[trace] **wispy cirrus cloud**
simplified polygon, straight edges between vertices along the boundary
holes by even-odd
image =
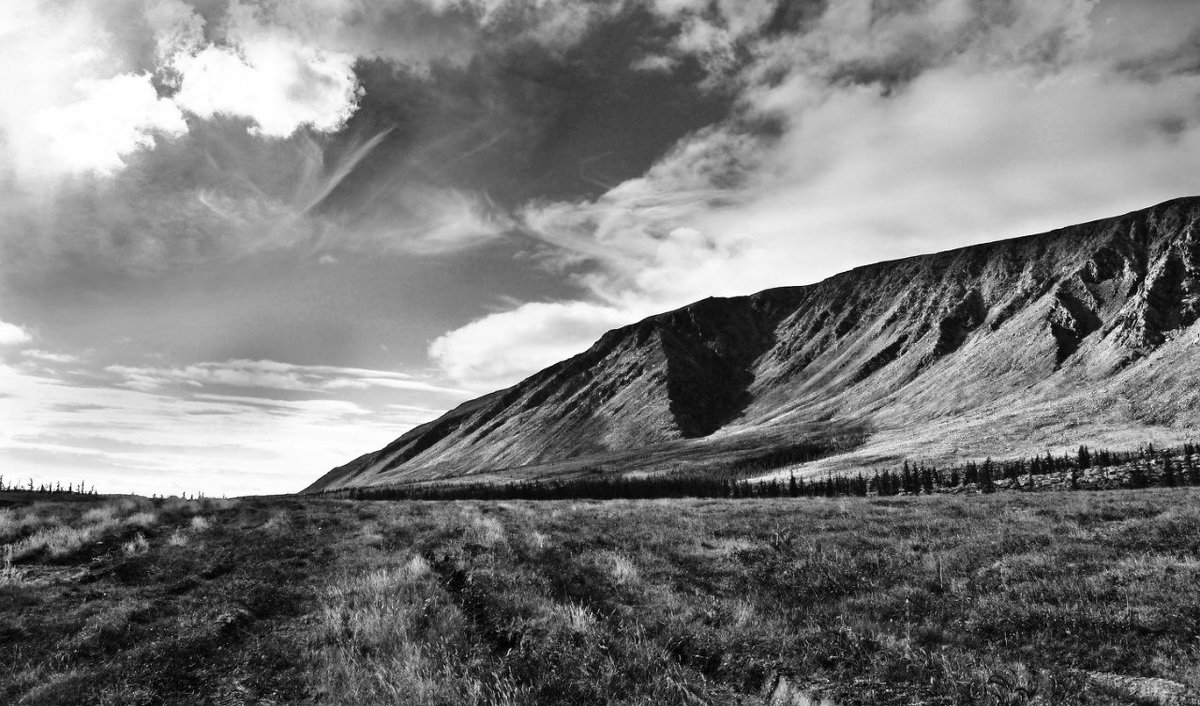
[[[48,351],[37,349],[30,349],[22,351],[22,355],[27,358],[42,362],[54,364],[70,364],[80,362],[80,357],[76,355],[62,352],[52,351]]]
[[[112,370],[101,376],[77,371],[57,372],[30,365],[0,365],[0,417],[21,420],[20,425],[0,425],[0,466],[7,478],[84,479],[104,492],[204,492],[233,494],[295,491],[323,471],[392,439],[397,434],[436,415],[440,400],[455,392],[380,371],[319,366],[294,366],[268,361],[234,361],[226,365]],[[326,394],[342,383],[392,389],[386,403],[366,397],[356,401]],[[394,401],[397,390],[415,402],[429,400],[426,404],[399,404]],[[278,392],[290,395],[286,400],[270,396]]]
[[[223,362],[208,362],[176,367],[109,365],[103,371],[115,377],[119,386],[142,391],[152,391],[178,387],[193,388],[223,387],[300,392],[329,392],[343,390],[364,390],[370,388],[383,388],[455,395],[466,394],[462,389],[442,386],[409,374],[386,371],[322,365],[299,365],[267,360],[230,360]]]

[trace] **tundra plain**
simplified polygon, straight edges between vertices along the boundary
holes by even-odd
[[[1200,684],[1200,491],[1188,488],[826,499],[450,502],[371,502],[299,497],[192,501],[125,498],[9,505],[0,511],[4,563],[0,575],[0,701],[17,704],[466,704],[806,704],[1022,704],[1191,703]]]

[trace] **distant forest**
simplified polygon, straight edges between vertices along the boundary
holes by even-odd
[[[722,471],[682,472],[644,477],[596,477],[585,477],[493,483],[483,482],[417,483],[326,491],[320,495],[365,500],[546,500],[569,499],[740,498],[910,496],[940,493],[990,493],[1000,491],[1086,490],[1162,486],[1200,486],[1200,461],[1197,444],[1188,443],[1178,447],[1157,448],[1149,443],[1134,451],[1093,450],[1081,445],[1075,453],[1056,456],[1050,454],[1015,460],[971,462],[944,469],[928,463],[904,461],[899,468],[870,473],[829,475],[820,478],[776,477],[765,479],[744,477],[750,473],[760,473],[825,457],[827,450],[806,444],[768,452],[731,464]]]

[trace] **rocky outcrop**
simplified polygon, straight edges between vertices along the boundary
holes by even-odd
[[[861,267],[808,286],[775,289],[744,297],[705,300],[607,333],[588,351],[537,373],[513,387],[470,402],[321,478],[311,489],[485,473],[522,474],[685,467],[707,456],[760,452],[765,447],[841,427],[874,430],[870,442],[849,460],[865,464],[905,455],[1017,454],[1054,445],[1102,440],[1125,431],[1183,432],[1200,424],[1200,327],[1200,199],[1181,199],[1129,214],[1042,234]]]

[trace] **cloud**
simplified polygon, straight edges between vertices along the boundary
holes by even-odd
[[[397,434],[434,416],[417,404],[411,409],[380,407],[339,399],[272,399],[243,395],[200,393],[184,396],[101,385],[81,386],[53,376],[34,375],[0,363],[0,418],[22,420],[20,425],[0,425],[0,465],[6,477],[34,477],[36,481],[84,478],[102,492],[165,493],[202,490],[210,495],[294,492],[328,469],[394,438]]]
[[[639,172],[650,155],[687,128],[673,123],[702,124],[714,106],[692,111],[690,86],[670,86],[668,76],[641,77],[681,106],[679,118],[642,120],[634,110],[650,89],[615,78],[660,30],[626,2],[564,3],[524,0],[445,2],[434,0],[307,0],[287,3],[219,0],[67,0],[51,3],[17,0],[21,31],[1,47],[0,83],[29,104],[0,106],[0,129],[9,137],[0,148],[0,263],[10,277],[47,282],[58,270],[71,267],[68,286],[90,277],[158,273],[175,266],[222,262],[296,247],[337,257],[342,251],[441,256],[495,242],[512,231],[511,208],[534,193],[595,191],[595,181]],[[574,161],[592,159],[612,132],[633,133],[616,154],[602,153],[600,168],[575,168]],[[591,118],[590,94],[610,93],[624,103]],[[617,42],[592,37],[605,21],[635,30]],[[43,106],[54,119],[35,126],[30,105]],[[56,128],[54,140],[43,138],[50,125]]]
[[[1200,49],[1178,28],[1142,39],[1158,46],[1157,52],[1103,39],[1122,30],[1093,15],[1094,3],[1084,1],[975,3],[952,0],[913,4],[835,1],[804,30],[760,40],[733,80],[741,86],[735,116],[682,139],[641,177],[623,182],[595,199],[532,203],[519,214],[524,232],[544,242],[543,261],[590,293],[590,302],[563,303],[569,310],[619,312],[597,319],[621,324],[710,295],[749,293],[769,287],[807,283],[867,262],[1032,233],[1127,211],[1177,196],[1200,193],[1200,73],[1178,58],[1182,51],[1200,61]],[[451,377],[487,379],[490,361],[497,360],[496,384],[525,375],[584,342],[559,349],[553,331],[534,328],[537,337],[515,344],[504,323],[539,319],[539,309],[526,306],[481,319],[436,341],[430,355]],[[1200,6],[1176,17],[1200,31]],[[1159,71],[1145,71],[1146,56],[1160,56]],[[1141,57],[1138,72],[1129,71],[1129,56]]]
[[[253,122],[252,132],[269,137],[287,138],[304,125],[321,132],[332,132],[341,128],[356,108],[360,90],[353,69],[354,56],[313,46],[284,27],[266,25],[259,20],[253,6],[234,2],[230,9],[224,45],[211,44],[198,48],[181,49],[168,60],[169,67],[178,77],[179,90],[172,99],[179,108],[204,118],[220,115],[244,117]]]
[[[532,372],[586,350],[605,331],[628,322],[628,313],[615,308],[584,302],[554,302],[550,303],[528,303],[512,310],[487,316],[437,338],[429,347],[430,356],[451,379],[478,390],[488,390],[511,385]]]
[[[289,136],[305,125],[323,133],[340,129],[356,107],[359,90],[352,68],[355,56],[323,47],[288,26],[265,24],[254,6],[235,1],[224,9],[219,43],[205,36],[206,22],[193,6],[178,0],[78,0],[50,3],[37,0],[16,0],[5,8],[7,22],[0,32],[0,90],[12,98],[0,106],[0,165],[20,191],[43,191],[65,175],[94,172],[108,175],[124,167],[130,154],[153,147],[157,138],[177,137],[188,131],[185,112],[205,119],[218,115],[246,118],[256,133],[276,138]]]
[[[471,248],[498,238],[513,227],[513,221],[507,214],[484,197],[455,189],[403,186],[379,191],[374,200],[349,227],[331,232],[324,244],[354,251],[404,253],[435,255],[449,253]]]
[[[25,329],[18,325],[2,321],[0,321],[0,346],[10,346],[23,344],[32,341],[32,336]]]
[[[121,167],[125,156],[152,145],[156,135],[176,135],[186,129],[179,108],[157,96],[148,73],[129,70],[126,58],[110,51],[110,37],[98,27],[101,23],[96,9],[85,3],[46,3],[35,0],[16,0],[5,5],[6,24],[0,28],[0,92],[9,97],[0,106],[0,181],[20,179],[19,189],[31,189],[29,182],[45,182],[65,173],[84,171],[111,172]]]
[[[651,54],[640,58],[633,62],[630,67],[633,71],[652,72],[669,72],[678,65],[678,60],[666,55],[656,54]]]
[[[40,111],[32,116],[35,128],[45,142],[50,160],[70,172],[93,171],[110,174],[124,166],[124,157],[140,149],[153,147],[155,135],[176,137],[186,132],[187,128],[180,110],[168,100],[159,99],[148,75],[121,74],[107,79],[82,81],[77,86],[80,96],[74,102]]]
[[[59,364],[69,364],[79,362],[80,358],[75,355],[59,352],[54,352],[35,349],[31,349],[21,352],[24,357],[44,362]]]
[[[378,387],[455,395],[462,394],[462,390],[438,385],[405,373],[335,366],[300,365],[268,360],[231,360],[219,363],[208,362],[176,367],[159,367],[112,365],[105,368],[105,372],[117,377],[121,386],[145,392],[175,388],[227,387],[266,390],[320,392]]]

